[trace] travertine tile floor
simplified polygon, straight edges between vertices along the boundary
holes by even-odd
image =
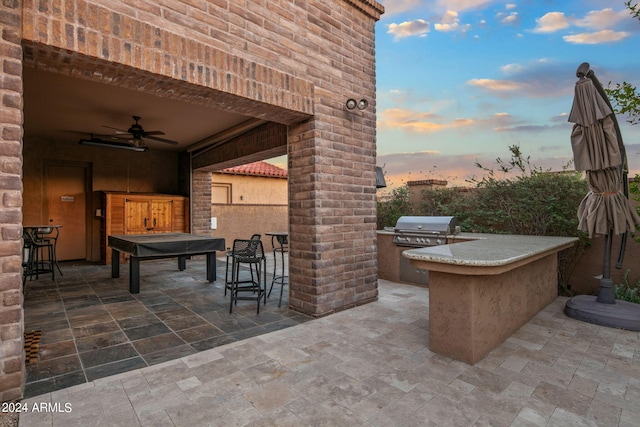
[[[631,426],[640,424],[640,346],[637,333],[596,326],[567,318],[562,311],[566,298],[560,297],[478,364],[472,366],[430,352],[428,348],[428,290],[379,280],[380,299],[376,302],[288,328],[253,337],[162,363],[26,399],[27,406],[49,404],[49,411],[22,413],[19,426],[84,426],[88,425],[157,426],[466,426]]]

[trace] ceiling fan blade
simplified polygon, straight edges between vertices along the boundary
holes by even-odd
[[[129,134],[118,134],[100,135],[96,134],[96,136],[113,140],[119,140],[132,141],[135,139]]]
[[[143,137],[151,135],[164,135],[165,133],[161,131],[158,130],[156,131],[143,132]]]
[[[144,138],[166,143],[174,145],[178,145],[180,143],[176,141],[163,138],[161,138],[153,136],[145,136]]]
[[[128,131],[113,127],[109,126],[103,125],[103,127],[117,131],[117,133],[122,134],[129,134],[129,132]]]

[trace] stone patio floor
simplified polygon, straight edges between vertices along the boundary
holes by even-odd
[[[480,362],[473,366],[430,352],[428,346],[428,289],[379,280],[379,301],[283,329],[244,339],[172,360],[24,399],[29,411],[20,415],[20,426],[382,426],[638,426],[640,422],[640,334],[593,325],[567,318],[562,311],[567,298],[560,297]]]

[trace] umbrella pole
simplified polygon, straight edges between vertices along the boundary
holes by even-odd
[[[611,256],[613,237],[613,230],[609,230],[609,233],[605,237],[603,259],[603,273],[600,282],[600,289],[596,300],[598,303],[609,304],[616,304],[613,289],[613,282],[611,279]]]
[[[615,267],[617,269],[622,269],[623,262],[625,254],[625,250],[627,241],[628,232],[624,232],[621,236],[620,250],[617,261]],[[623,171],[623,182],[622,180],[623,188],[623,193],[628,199],[629,193],[628,176],[627,172]]]

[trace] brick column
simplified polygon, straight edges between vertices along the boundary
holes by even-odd
[[[211,235],[210,225],[211,209],[211,173],[206,171],[193,171],[192,179],[191,200],[191,230],[193,234],[200,235]]]
[[[289,266],[290,308],[312,316],[319,317],[377,300],[376,204],[375,199],[375,132],[374,121],[363,116],[376,116],[373,111],[354,116],[341,110],[341,100],[336,103],[337,109],[327,109],[334,117],[321,115],[300,125],[289,127],[289,197],[290,251]],[[338,117],[342,118],[342,126],[333,125],[334,133],[317,131],[328,126],[328,121],[339,122]]]
[[[21,26],[22,2],[18,0],[0,2],[0,63],[2,68],[0,80],[1,113],[0,124],[0,401],[14,400],[21,397],[25,374],[23,342],[23,321],[21,268],[22,242],[21,224],[22,188],[22,124],[23,120],[22,101],[22,67]]]

